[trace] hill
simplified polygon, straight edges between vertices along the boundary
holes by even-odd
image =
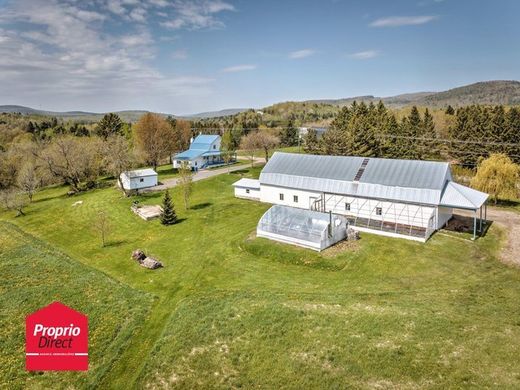
[[[463,106],[473,104],[480,104],[491,105],[498,104],[513,105],[520,104],[520,81],[510,81],[498,80],[496,81],[490,81],[480,82],[439,92],[422,92],[402,94],[389,97],[379,97],[370,95],[336,99],[325,99],[304,101],[307,103],[328,104],[338,106],[348,105],[355,101],[363,101],[366,103],[382,101],[388,106],[394,108],[399,108],[410,105],[425,106],[435,108],[444,107],[448,105],[457,106]]]

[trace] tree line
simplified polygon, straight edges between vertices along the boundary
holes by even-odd
[[[520,111],[517,107],[506,108],[502,106],[482,106],[474,105],[460,108],[455,111],[450,105],[446,110],[446,116],[452,116],[445,135],[441,135],[436,128],[433,117],[427,108],[421,113],[417,107],[413,106],[410,112],[399,121],[396,117],[382,102],[368,104],[355,102],[351,105],[343,107],[331,123],[327,130],[320,139],[316,131],[309,130],[304,139],[304,148],[308,153],[338,155],[348,155],[410,159],[447,159],[465,166],[475,167],[481,160],[494,153],[503,153],[516,162],[520,162]]]

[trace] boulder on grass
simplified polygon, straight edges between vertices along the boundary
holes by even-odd
[[[347,231],[347,240],[350,241],[355,241],[360,239],[360,236],[358,231],[351,228],[348,228]]]
[[[159,268],[163,266],[162,263],[153,258],[149,257],[146,257],[141,263],[140,261],[141,266],[142,266],[149,269],[155,269]]]
[[[134,251],[133,251],[131,256],[133,260],[138,261],[140,264],[146,257],[144,251],[138,249]]]

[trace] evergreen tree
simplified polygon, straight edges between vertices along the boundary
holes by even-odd
[[[317,135],[317,131],[314,129],[308,129],[307,132],[303,138],[303,146],[304,150],[306,153],[317,154],[319,153],[319,146],[320,146]]]
[[[454,108],[450,105],[448,105],[448,107],[446,109],[445,114],[448,115],[454,115],[455,113],[455,112]]]
[[[298,140],[298,129],[294,126],[294,122],[290,119],[288,123],[287,127],[283,128],[280,133],[280,140],[282,145],[285,146],[293,146],[297,144]]]
[[[163,200],[163,202],[162,206],[163,210],[160,217],[161,224],[166,225],[172,225],[176,223],[177,221],[177,216],[175,212],[174,206],[168,190],[166,190]]]
[[[436,153],[436,143],[434,140],[436,137],[435,125],[433,117],[430,113],[426,107],[422,123],[422,138],[427,139],[421,142],[420,143],[421,147],[420,152],[420,158],[423,159],[430,157]]]
[[[123,124],[120,118],[117,114],[111,113],[107,113],[103,117],[96,127],[96,134],[106,140],[110,135],[123,135],[122,128],[123,128]]]
[[[505,151],[516,164],[520,163],[520,109],[513,107],[509,109],[506,115],[506,119],[505,130],[503,136],[503,141],[510,144],[504,147]]]

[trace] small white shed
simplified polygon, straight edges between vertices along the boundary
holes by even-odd
[[[243,178],[233,184],[235,193],[235,196],[241,198],[259,200],[260,198],[260,184],[259,180],[256,180],[247,178]]]
[[[125,190],[136,190],[153,187],[158,184],[158,175],[151,167],[146,169],[142,169],[130,171],[123,172],[120,177],[121,177],[121,181]]]

